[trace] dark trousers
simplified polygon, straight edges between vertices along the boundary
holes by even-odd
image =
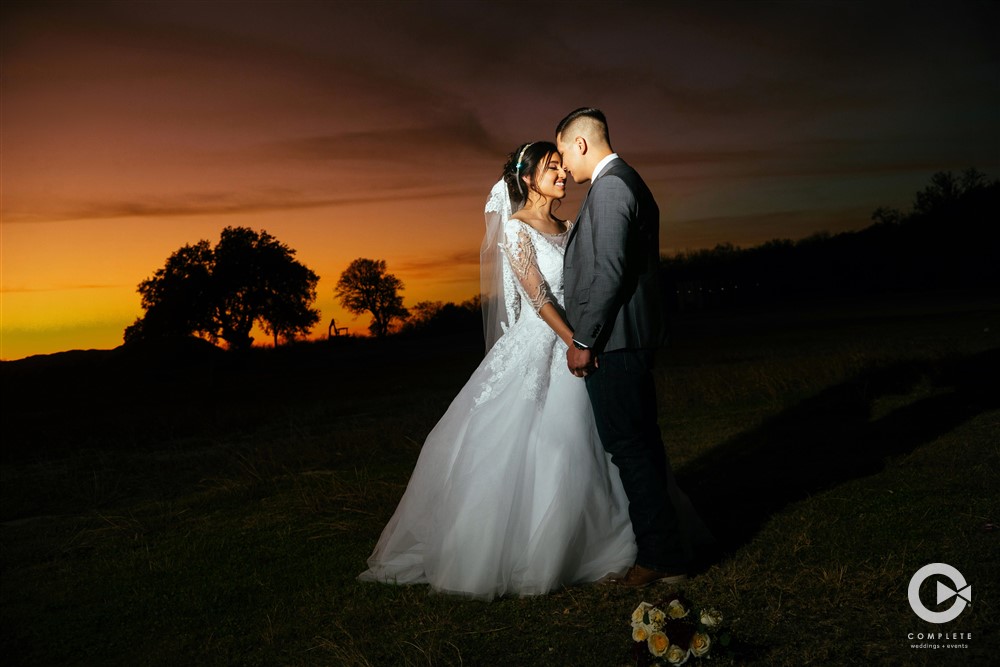
[[[638,546],[636,564],[656,570],[670,572],[682,570],[689,564],[681,543],[677,512],[669,498],[667,484],[667,458],[657,419],[655,383],[652,373],[654,354],[648,350],[617,350],[599,354],[599,368],[586,377],[586,385],[595,415],[597,428],[604,447],[618,468],[629,503],[629,513]]]

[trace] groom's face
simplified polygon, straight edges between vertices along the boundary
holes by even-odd
[[[591,174],[587,172],[583,162],[583,155],[578,141],[572,140],[567,140],[565,136],[561,134],[557,137],[556,145],[562,157],[562,164],[564,169],[571,174],[574,181],[578,184],[584,183],[590,180]]]

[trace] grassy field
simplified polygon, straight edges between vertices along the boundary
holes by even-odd
[[[667,590],[626,591],[607,585],[574,586],[544,597],[479,602],[429,594],[426,588],[360,584],[354,580],[403,491],[424,437],[482,356],[475,341],[343,340],[232,356],[198,346],[72,353],[3,364],[2,456],[0,460],[3,662],[10,665],[629,665],[631,640],[628,617],[639,601],[656,602]],[[680,316],[659,365],[661,424],[679,479],[720,539],[720,550],[683,589],[691,599],[721,609],[734,633],[731,651],[713,651],[710,665],[994,665],[1000,658],[997,600],[1000,593],[1000,511],[996,479],[1000,463],[1000,300],[980,296],[945,294],[823,303],[814,307]],[[972,586],[973,604],[956,620],[938,627],[917,619],[907,603],[907,585],[915,570],[932,561],[957,566]],[[908,632],[966,633],[968,649],[913,649]]]

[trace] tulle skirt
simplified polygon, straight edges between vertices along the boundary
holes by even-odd
[[[505,595],[539,595],[565,585],[596,580],[626,570],[634,561],[636,549],[620,475],[601,446],[584,382],[566,369],[564,345],[541,320],[522,319],[494,346],[427,437],[406,490],[359,579],[397,584],[429,584],[433,590],[484,599]]]

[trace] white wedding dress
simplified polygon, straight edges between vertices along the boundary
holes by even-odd
[[[406,490],[359,579],[398,584],[429,584],[433,590],[485,599],[501,596],[542,594],[567,584],[595,581],[613,573],[621,573],[634,563],[636,548],[619,474],[600,443],[584,381],[567,371],[566,346],[536,312],[547,300],[562,310],[562,275],[564,247],[568,234],[546,235],[513,218],[503,224],[502,263],[510,324],[427,437]]]

